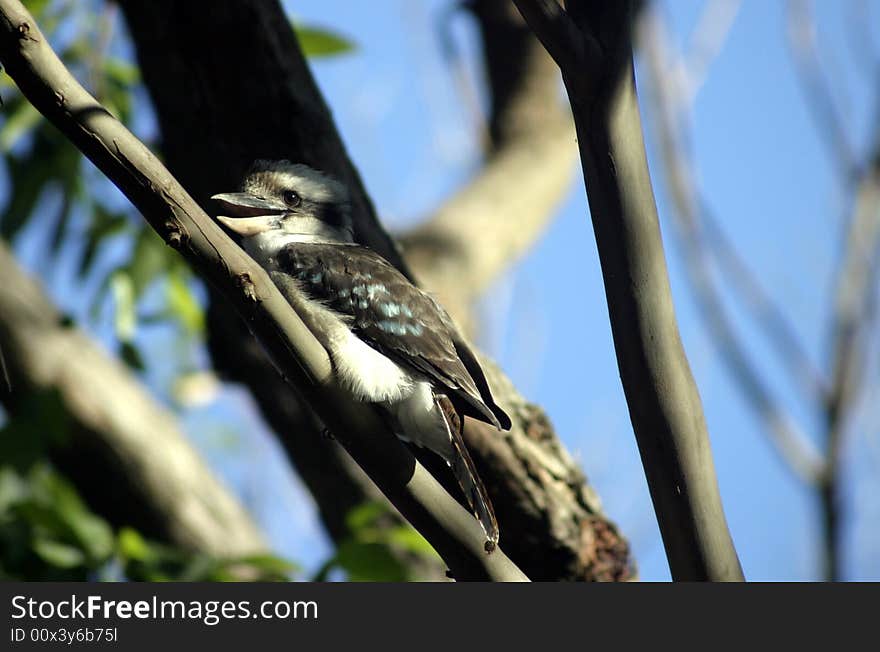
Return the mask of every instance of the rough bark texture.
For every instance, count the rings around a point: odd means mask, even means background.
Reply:
[[[276,2],[237,0],[219,3],[126,0],[121,3],[136,45],[141,69],[156,106],[168,165],[198,200],[206,204],[210,195],[236,186],[248,165],[256,158],[289,158],[331,172],[353,188],[357,237],[406,271],[397,249],[379,225],[368,198],[338,136],[328,110],[317,89],[282,10]],[[489,378],[501,404],[516,418],[514,430],[501,436],[469,423],[465,435],[497,509],[505,551],[533,579],[620,579],[632,576],[628,545],[602,513],[580,470],[565,453],[540,409],[522,399],[497,371]],[[210,347],[216,367],[227,376],[247,384],[317,502],[328,531],[337,539],[347,535],[343,516],[371,492],[336,444],[319,436],[310,418],[281,381],[235,315],[215,296],[210,307]]]
[[[226,557],[266,552],[266,543],[243,507],[214,476],[178,429],[176,419],[154,400],[127,369],[66,320],[45,295],[41,287],[18,266],[10,251],[0,242],[0,342],[8,368],[12,392],[0,391],[0,399],[13,417],[28,403],[24,397],[41,392],[55,392],[70,419],[68,439],[52,446],[51,458],[75,483],[90,505],[116,525],[131,525],[150,536],[188,549]]]

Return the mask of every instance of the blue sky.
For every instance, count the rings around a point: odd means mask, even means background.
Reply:
[[[832,296],[831,275],[838,247],[844,195],[803,101],[786,46],[783,2],[746,0],[694,106],[693,142],[702,188],[728,234],[771,294],[784,308],[817,365],[827,367],[827,317]],[[666,580],[669,574],[619,381],[596,251],[583,184],[578,176],[559,214],[531,253],[501,278],[480,307],[485,325],[481,345],[498,360],[524,394],[544,406],[569,450],[575,455],[603,499],[606,510],[631,540],[643,580]],[[284,3],[291,15],[306,24],[332,27],[358,43],[355,54],[314,62],[313,69],[351,154],[388,228],[401,231],[414,223],[467,180],[480,164],[471,121],[441,51],[436,27],[448,0],[375,0],[371,2],[301,0]],[[818,516],[812,495],[779,460],[760,425],[728,377],[693,305],[670,222],[671,211],[662,183],[662,170],[648,137],[649,153],[681,334],[704,402],[726,514],[748,579],[803,580],[819,578]],[[263,429],[245,392],[228,387],[212,405],[187,412],[184,419],[195,442],[253,510],[281,553],[313,568],[330,552],[309,499],[285,465],[271,436]],[[880,458],[876,411],[866,403],[846,445],[845,571],[849,579],[880,579]],[[848,3],[817,2],[820,44],[833,62],[833,83],[844,102],[851,142],[864,149],[872,110],[866,84],[853,60],[845,19]],[[781,401],[809,432],[818,432],[818,416],[802,403],[750,322],[734,309],[734,318]],[[660,4],[677,40],[686,43],[704,2],[668,0]],[[450,24],[476,84],[481,84],[473,26],[459,13]],[[63,264],[45,280],[60,304],[77,308]],[[29,232],[19,242],[19,253],[31,269],[39,269],[41,237]],[[143,137],[154,131],[148,110],[139,109],[136,130]],[[159,395],[167,395],[168,379],[159,368],[148,377]],[[142,337],[154,344],[169,334],[151,328]],[[109,343],[112,331],[99,325],[94,332]]]

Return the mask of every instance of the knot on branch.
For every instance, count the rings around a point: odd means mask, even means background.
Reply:
[[[241,290],[246,298],[253,303],[257,303],[260,300],[257,294],[255,285],[248,273],[242,273],[235,276],[236,284]]]
[[[37,40],[36,38],[30,35],[31,27],[26,21],[19,24],[17,28],[18,35],[20,40],[28,40],[36,42]]]

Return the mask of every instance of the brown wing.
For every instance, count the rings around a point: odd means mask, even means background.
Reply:
[[[357,245],[299,244],[286,246],[278,255],[280,268],[299,280],[305,292],[334,310],[351,318],[352,330],[366,342],[398,363],[427,377],[454,401],[463,413],[501,428],[510,426],[510,419],[494,402],[481,369],[444,309],[429,295],[412,284],[394,267],[372,250]]]

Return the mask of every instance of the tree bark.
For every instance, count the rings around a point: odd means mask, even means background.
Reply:
[[[585,181],[602,271],[612,332],[621,379],[673,578],[677,580],[742,580],[742,573],[722,508],[700,397],[680,340],[671,295],[655,201],[646,159],[632,60],[632,19],[637,2],[601,3],[571,0],[564,10],[556,0],[514,0],[523,16],[560,66],[574,115]]]
[[[356,237],[413,277],[397,248],[379,224],[369,199],[349,159],[279,3],[241,0],[207,4],[164,0],[147,3],[123,0],[122,5],[137,48],[138,59],[158,113],[166,158],[172,170],[201,202],[220,190],[236,187],[248,166],[256,158],[285,158],[300,161],[331,173],[347,183],[353,194]],[[581,472],[562,448],[541,409],[525,401],[496,370],[490,376],[494,394],[516,422],[513,430],[500,436],[468,421],[465,435],[498,513],[506,552],[534,579],[620,579],[632,576],[628,546],[605,516]],[[215,366],[229,377],[247,384],[318,504],[324,522],[334,539],[348,535],[343,516],[370,493],[336,445],[315,436],[314,426],[283,383],[277,382],[265,359],[223,301],[213,297],[209,313],[210,346]]]

